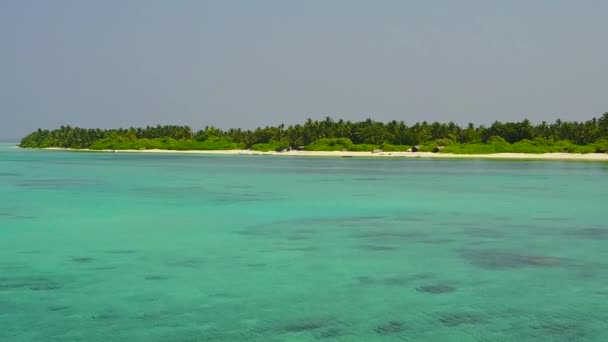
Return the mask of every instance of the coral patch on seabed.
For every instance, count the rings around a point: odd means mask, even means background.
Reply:
[[[473,325],[485,323],[487,320],[483,315],[472,313],[461,313],[455,312],[457,313],[446,313],[439,316],[439,322],[443,325],[449,327],[455,327],[465,325]]]
[[[436,284],[432,285],[424,285],[417,288],[416,290],[420,292],[432,294],[441,294],[450,293],[456,291],[456,288],[450,285],[444,284]]]
[[[397,321],[389,321],[391,322],[384,323],[379,325],[374,328],[374,332],[378,335],[388,335],[397,334],[407,330],[408,326],[403,322]]]
[[[9,290],[28,289],[34,291],[45,291],[56,290],[62,288],[63,284],[45,278],[31,277],[26,277],[24,278],[0,278],[0,291],[5,290]]]
[[[71,260],[72,262],[79,263],[88,263],[93,261],[93,258],[84,256],[85,257],[72,257]]]
[[[504,252],[492,250],[474,250],[461,253],[461,257],[465,259],[475,266],[482,268],[501,270],[499,269],[519,268],[531,266],[555,266],[561,264],[561,260],[557,257],[533,255],[525,255],[509,252]]]
[[[56,305],[54,306],[50,306],[47,308],[48,310],[53,312],[58,311],[63,311],[69,309],[69,307],[68,306]]]
[[[166,265],[170,267],[181,268],[189,268],[196,269],[201,268],[204,262],[202,259],[192,258],[185,258],[183,259],[179,259],[168,261],[167,260]]]

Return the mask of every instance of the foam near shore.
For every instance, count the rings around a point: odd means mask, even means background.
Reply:
[[[281,156],[326,157],[393,157],[416,158],[423,158],[480,159],[549,160],[569,160],[592,161],[608,161],[608,154],[602,153],[579,154],[571,153],[551,153],[539,154],[517,153],[474,154],[458,154],[442,153],[420,152],[380,152],[376,153],[368,152],[335,151],[298,151],[276,152],[264,152],[249,150],[190,150],[184,151],[152,149],[146,150],[97,150],[61,148],[51,147],[44,150],[76,151],[95,152],[126,153],[167,153],[188,154],[243,155],[264,155]]]

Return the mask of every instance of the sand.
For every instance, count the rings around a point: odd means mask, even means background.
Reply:
[[[474,154],[458,154],[442,153],[420,152],[381,152],[377,153],[367,152],[333,151],[299,151],[277,152],[263,152],[248,150],[217,150],[203,151],[199,150],[183,151],[150,149],[148,150],[99,150],[77,149],[59,148],[51,147],[44,150],[78,151],[95,152],[126,153],[167,153],[190,154],[249,155],[293,156],[312,157],[390,157],[413,158],[472,159],[496,159],[519,160],[561,160],[584,161],[608,161],[608,154],[594,153],[586,154],[564,153],[551,153],[539,154],[517,153]]]

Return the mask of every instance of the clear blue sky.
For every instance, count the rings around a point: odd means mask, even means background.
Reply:
[[[410,123],[421,120],[489,123],[495,120],[517,120],[527,117],[534,121],[561,119],[584,120],[608,111],[608,1],[596,0],[426,1],[284,0],[268,1],[102,0],[79,1],[0,0],[0,137],[18,137],[38,127],[51,128],[66,124],[88,127],[113,127],[165,123],[188,124],[196,128],[206,125],[251,128],[262,124],[289,123],[327,116],[355,120],[371,117],[381,120],[399,119]]]

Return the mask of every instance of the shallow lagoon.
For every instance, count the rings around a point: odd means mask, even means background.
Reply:
[[[608,163],[528,161],[297,158],[273,156],[226,156],[82,153],[20,150],[0,144],[0,341],[287,341],[605,341],[608,318]]]

